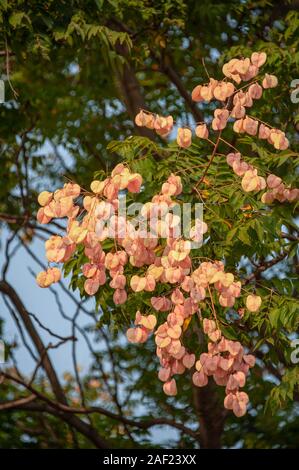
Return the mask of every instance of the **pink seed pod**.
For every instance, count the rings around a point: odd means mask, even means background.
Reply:
[[[247,309],[251,312],[257,312],[260,308],[262,301],[261,297],[256,295],[249,295],[246,300],[246,305]]]
[[[251,56],[251,63],[256,66],[259,67],[261,67],[266,62],[267,58],[267,54],[264,52],[253,52]]]
[[[262,82],[262,85],[264,89],[273,88],[277,86],[278,84],[278,80],[276,76],[274,75],[272,75],[266,74]]]
[[[259,129],[258,137],[261,139],[268,139],[270,135],[271,129],[263,124],[264,123],[261,123]]]
[[[248,89],[248,93],[251,98],[256,100],[261,98],[262,96],[263,90],[261,86],[257,83],[250,85],[250,87]]]
[[[281,183],[282,182],[281,178],[276,176],[277,175],[270,174],[267,178],[267,185],[269,189],[273,189],[278,187]]]
[[[206,124],[200,124],[196,126],[195,132],[196,136],[202,139],[208,139],[209,135],[209,132]]]
[[[169,396],[173,396],[177,395],[177,388],[175,379],[171,379],[171,380],[164,383],[163,388],[164,393]]]
[[[193,101],[197,102],[204,101],[204,99],[201,94],[202,86],[203,85],[197,85],[193,90],[191,96]]]
[[[203,387],[207,385],[208,383],[208,378],[206,374],[205,374],[203,370],[199,371],[201,372],[195,372],[192,377],[193,384],[199,387]]]
[[[187,148],[191,145],[192,141],[192,133],[190,129],[186,128],[178,128],[177,137],[177,142],[179,146],[183,148]]]

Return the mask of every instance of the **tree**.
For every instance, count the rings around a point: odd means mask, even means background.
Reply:
[[[268,67],[279,79],[279,99],[271,89],[254,109],[257,116],[286,132],[293,150],[278,152],[251,137],[239,137],[230,130],[226,139],[264,173],[274,173],[294,187],[297,156],[295,151],[296,105],[290,101],[288,76],[294,78],[298,57],[295,51],[298,22],[294,4],[286,3],[282,10],[250,2],[212,2],[200,10],[197,2],[162,2],[153,9],[145,2],[102,3],[98,2],[48,3],[41,11],[33,2],[2,4],[4,70],[12,88],[6,88],[12,99],[1,106],[2,120],[3,183],[1,191],[1,218],[10,228],[3,279],[0,285],[10,312],[18,322],[22,321],[38,354],[36,358],[37,368],[27,392],[21,394],[20,387],[27,380],[7,371],[5,386],[13,387],[15,400],[7,405],[8,390],[3,387],[3,413],[18,417],[17,413],[35,420],[37,416],[54,416],[59,441],[65,432],[59,423],[63,422],[71,431],[70,445],[106,447],[112,444],[129,446],[137,440],[142,445],[149,445],[147,430],[155,425],[168,423],[180,431],[179,446],[219,447],[235,445],[241,438],[243,447],[296,447],[294,430],[298,419],[292,401],[297,399],[298,369],[291,361],[290,334],[295,334],[298,325],[296,315],[296,275],[298,231],[295,222],[295,204],[275,204],[267,211],[258,199],[241,190],[240,183],[229,170],[224,159],[212,157],[205,141],[196,141],[190,149],[178,151],[176,145],[167,145],[149,129],[133,125],[135,116],[142,107],[160,115],[165,111],[181,118],[184,125],[203,120],[203,114],[212,110],[212,105],[198,106],[190,97],[194,86],[205,82],[206,67],[210,76],[221,78],[221,64],[233,57],[249,56],[254,49],[268,53]],[[254,286],[263,299],[263,309],[259,315],[251,314],[240,321],[229,317],[221,329],[227,338],[240,340],[253,350],[259,361],[248,381],[252,411],[239,421],[223,410],[218,390],[210,382],[207,388],[193,388],[191,380],[183,376],[177,384],[182,393],[175,399],[165,399],[159,382],[154,378],[157,365],[153,363],[153,344],[129,348],[114,335],[135,317],[137,304],[117,308],[111,303],[112,291],[105,288],[99,292],[98,301],[103,311],[101,318],[86,309],[92,323],[99,325],[95,334],[105,342],[105,351],[98,350],[89,340],[90,330],[81,330],[77,321],[80,309],[85,309],[84,299],[77,306],[76,315],[71,319],[74,337],[54,339],[57,343],[46,346],[41,342],[39,329],[44,327],[28,312],[6,276],[8,266],[13,261],[8,248],[18,239],[34,257],[28,241],[37,236],[55,233],[57,226],[40,226],[35,220],[37,194],[45,184],[39,177],[47,172],[49,189],[54,190],[62,173],[86,188],[96,172],[99,177],[121,159],[125,159],[134,170],[146,178],[144,201],[175,169],[183,175],[185,192],[191,202],[200,197],[190,189],[198,183],[213,244],[203,246],[200,255],[215,259],[224,259],[227,271],[238,271],[249,291]],[[93,351],[95,361],[88,376],[82,382],[77,373],[63,386],[50,361],[50,350],[63,342],[73,342],[77,333],[84,336]],[[106,390],[109,405],[102,406],[105,395],[100,398],[89,382],[96,378]],[[136,418],[135,402],[141,399],[149,404],[141,419]],[[80,393],[80,403],[70,407],[75,381]],[[66,165],[61,143],[71,156],[71,165]],[[40,383],[41,367],[46,372],[46,389]],[[218,152],[227,153],[224,142],[220,142]],[[74,275],[73,286],[83,284]],[[15,402],[21,396],[29,400],[25,403]],[[199,341],[190,334],[190,345]],[[191,325],[190,332],[196,333],[197,325]],[[81,414],[88,414],[90,421],[83,420]],[[17,438],[22,446],[22,431]],[[35,445],[42,446],[40,437]],[[127,139],[133,133],[140,136]],[[267,401],[267,415],[263,410]]]

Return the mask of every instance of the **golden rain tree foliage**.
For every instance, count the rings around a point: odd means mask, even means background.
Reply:
[[[299,65],[297,0],[205,0],[59,0],[0,0],[0,68],[5,87],[5,102],[0,104],[0,156],[1,292],[0,333],[4,341],[7,361],[0,369],[0,447],[55,448],[168,447],[193,448],[241,447],[246,448],[298,447],[299,400],[298,329],[298,94],[295,88]],[[91,361],[80,370],[82,349],[87,349]],[[138,225],[133,211],[123,216],[123,202],[127,208],[139,208]],[[29,373],[23,363],[28,356],[33,365]],[[190,208],[190,222],[183,219],[185,207]],[[65,361],[72,364],[65,374],[60,370]],[[40,245],[45,245],[46,261],[40,255]],[[199,203],[203,209],[203,216],[195,211]]]
[[[238,417],[245,415],[249,397],[241,388],[245,386],[247,375],[255,363],[255,357],[248,353],[250,346],[237,340],[245,327],[250,335],[251,326],[268,314],[271,302],[280,303],[282,296],[267,287],[268,293],[263,295],[263,284],[256,281],[256,276],[243,277],[237,259],[232,272],[225,270],[226,254],[216,260],[205,256],[206,248],[192,248],[191,241],[202,243],[204,234],[208,235],[208,225],[197,217],[186,238],[180,229],[183,219],[171,212],[185,200],[184,187],[191,188],[193,202],[210,198],[204,193],[206,185],[213,191],[213,181],[218,177],[216,168],[213,180],[209,180],[209,172],[224,160],[237,177],[242,177],[241,188],[245,193],[253,193],[250,199],[257,198],[261,216],[252,218],[257,230],[264,232],[262,217],[271,217],[271,206],[274,202],[298,204],[299,189],[284,183],[281,178],[252,164],[249,156],[245,159],[237,148],[223,137],[223,131],[232,119],[234,132],[257,137],[278,150],[288,150],[289,142],[284,132],[264,122],[261,118],[247,113],[256,100],[262,99],[263,91],[278,86],[276,75],[262,74],[260,69],[266,63],[267,55],[264,51],[252,53],[250,58],[235,58],[224,64],[222,70],[225,78],[221,80],[210,78],[208,84],[195,86],[191,98],[197,102],[216,100],[222,106],[215,108],[211,126],[216,136],[211,140],[207,122],[196,123],[195,135],[212,146],[212,152],[205,164],[199,162],[186,171],[175,165],[189,159],[188,149],[192,146],[192,130],[187,126],[177,128],[177,148],[173,147],[171,153],[162,157],[167,168],[167,159],[171,158],[171,172],[159,190],[146,194],[152,198],[142,205],[141,214],[150,224],[150,231],[146,232],[142,226],[136,228],[130,219],[119,213],[120,191],[134,194],[144,193],[142,175],[136,172],[140,161],[146,170],[151,154],[144,155],[141,149],[133,159],[119,163],[105,179],[97,179],[91,182],[89,191],[72,182],[53,192],[44,191],[37,197],[41,207],[37,214],[38,222],[46,224],[57,218],[67,218],[66,235],[52,235],[45,244],[48,269],[36,275],[39,287],[47,287],[60,281],[61,275],[58,267],[52,267],[52,263],[63,263],[67,268],[67,273],[81,272],[72,276],[72,286],[82,286],[85,294],[95,296],[100,307],[112,298],[111,316],[115,307],[134,303],[133,297],[137,294],[138,309],[134,318],[135,327],[127,329],[127,339],[133,343],[144,343],[151,333],[155,333],[156,353],[160,361],[159,379],[164,382],[163,389],[166,395],[177,396],[175,376],[195,367],[192,378],[194,385],[201,387],[207,386],[209,376],[213,377],[217,385],[225,386],[224,406]],[[173,116],[161,116],[141,109],[135,119],[137,126],[144,126],[166,139],[174,127]],[[198,346],[194,349],[188,345],[187,334],[198,326],[208,338],[207,350],[197,358]],[[234,313],[238,316],[232,328],[237,339],[232,339],[226,332],[228,315]],[[226,155],[218,151],[221,143],[231,152]],[[234,179],[228,185],[230,189],[239,186],[238,180]],[[151,175],[152,183],[159,182],[159,173]],[[213,234],[203,245],[213,245]],[[219,221],[231,228],[231,224],[224,219]],[[197,160],[195,147],[191,161]],[[186,149],[183,155],[179,149]]]

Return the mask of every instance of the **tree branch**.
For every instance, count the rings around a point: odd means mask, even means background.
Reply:
[[[244,285],[248,284],[250,281],[254,279],[258,276],[263,272],[270,268],[284,259],[289,254],[285,252],[284,252],[275,258],[269,261],[259,265],[255,271],[249,276],[245,279]]]
[[[167,55],[160,63],[160,68],[161,72],[165,74],[176,88],[179,93],[184,100],[186,104],[189,108],[196,122],[200,122],[204,121],[204,117],[202,113],[198,108],[196,104],[192,99],[191,95],[187,91],[181,78],[175,69],[172,62],[171,58]]]
[[[57,400],[61,406],[67,406],[67,400],[61,386],[54,368],[44,345],[35,327],[32,322],[28,313],[25,307],[17,293],[7,281],[1,279],[0,284],[0,290],[4,295],[8,296],[17,310],[28,333],[40,356],[42,365],[49,379],[52,389]],[[101,437],[93,427],[73,415],[62,414],[62,418],[84,435],[89,438],[97,448],[109,448],[107,441]],[[32,392],[36,394],[36,390]],[[13,380],[17,380],[14,377]]]
[[[167,418],[155,418],[150,420],[136,421],[97,406],[93,407],[72,407],[57,403],[44,396],[35,390],[29,385],[27,385],[20,380],[8,374],[4,373],[3,375],[7,378],[16,382],[33,392],[27,399],[23,399],[11,401],[4,404],[0,404],[0,410],[15,409],[22,409],[30,411],[45,412],[52,414],[57,415],[57,412],[86,415],[95,413],[100,414],[130,426],[145,430],[155,426],[166,425],[180,430],[195,439],[198,439],[198,432],[194,431],[183,424]],[[37,398],[47,403],[30,403]]]
[[[23,406],[37,399],[36,395],[32,394],[27,397],[22,398],[15,400],[11,400],[7,402],[3,403],[0,403],[0,411],[6,411],[12,409],[18,409]]]

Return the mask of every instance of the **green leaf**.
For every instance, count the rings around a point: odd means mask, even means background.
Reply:
[[[8,1],[6,0],[0,0],[0,8],[5,11],[7,10],[8,6]]]
[[[262,243],[264,242],[264,229],[262,223],[258,219],[254,219],[252,225],[252,226],[255,230],[256,234],[257,233],[259,241]]]
[[[248,232],[248,228],[246,227],[239,229],[238,237],[243,243],[247,245],[251,245],[252,243],[252,242],[249,236]]]
[[[278,325],[279,315],[279,310],[278,308],[274,308],[270,310],[268,315],[269,317],[270,323],[272,327],[276,329]]]
[[[101,12],[104,2],[104,0],[95,0],[95,3],[99,11],[100,10]]]
[[[269,409],[273,414],[280,408],[286,406],[287,402],[292,401],[295,389],[295,388],[299,383],[299,366],[296,366],[286,370],[285,374],[283,375],[281,383],[277,386],[272,389],[270,395],[267,400],[265,410]]]
[[[15,28],[20,25],[21,25],[23,20],[25,17],[26,16],[24,12],[16,12],[11,15],[10,15],[9,19],[9,23]]]

